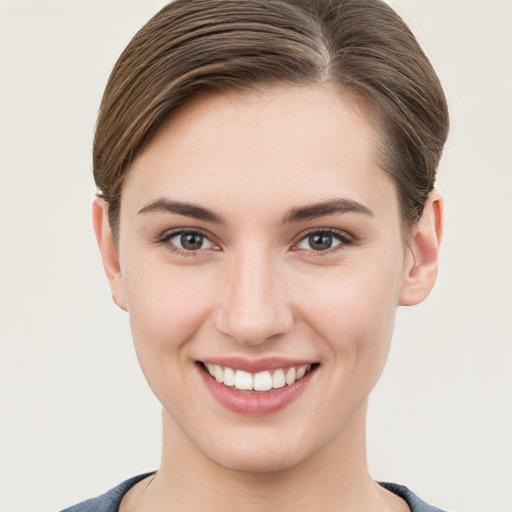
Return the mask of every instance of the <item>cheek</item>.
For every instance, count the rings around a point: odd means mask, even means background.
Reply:
[[[303,297],[301,310],[304,317],[325,342],[329,356],[337,360],[351,361],[356,365],[356,360],[361,358],[381,360],[386,356],[391,338],[398,301],[401,279],[400,267],[391,261],[374,260],[376,262],[356,267],[346,266],[335,268],[307,282],[303,281],[297,296]]]
[[[143,265],[134,261],[129,264],[124,275],[125,290],[133,341],[139,363],[149,385],[156,396],[165,407],[173,411],[182,404],[182,400],[194,386],[185,385],[190,376],[190,368],[193,363],[190,352],[190,341],[204,328],[210,311],[213,286],[208,276],[198,275],[197,269],[184,267],[174,268],[167,264],[145,261]],[[190,403],[194,396],[188,396],[185,402]],[[131,273],[130,268],[137,269]]]
[[[198,271],[197,267],[173,267],[166,263],[145,261],[143,265],[134,261],[128,268],[124,276],[126,298],[134,342],[138,353],[143,351],[158,353],[180,350],[192,334],[196,333],[204,323],[211,309],[214,290],[211,273]],[[131,273],[130,267],[136,269]]]

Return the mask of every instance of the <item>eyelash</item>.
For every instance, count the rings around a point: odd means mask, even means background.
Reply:
[[[329,255],[357,243],[357,238],[343,231],[332,229],[320,228],[322,229],[313,229],[305,233],[301,234],[297,241],[293,243],[292,250],[305,250],[309,252],[312,257],[320,257]],[[163,246],[172,252],[180,256],[191,257],[198,257],[202,252],[208,249],[188,250],[181,249],[171,242],[172,239],[183,234],[193,235],[197,235],[213,244],[208,235],[201,231],[196,229],[180,229],[173,231],[164,233],[157,239],[157,243]],[[297,247],[298,245],[312,235],[329,235],[340,243],[324,250],[304,249]]]
[[[205,249],[193,250],[185,250],[181,249],[171,242],[172,239],[178,236],[186,234],[191,235],[197,235],[208,241],[213,244],[210,239],[210,237],[201,231],[196,229],[179,229],[171,232],[167,232],[162,235],[157,239],[157,243],[163,246],[172,252],[180,256],[191,257],[196,257],[200,255]]]
[[[333,229],[322,228],[318,229],[313,229],[301,235],[297,242],[294,245],[294,250],[301,250],[297,245],[304,241],[309,237],[313,235],[328,235],[339,242],[338,244],[324,250],[305,249],[314,257],[321,257],[330,255],[353,245],[357,242],[357,238],[344,231]]]

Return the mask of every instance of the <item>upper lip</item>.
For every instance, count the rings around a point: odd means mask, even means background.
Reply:
[[[251,373],[255,373],[267,370],[274,370],[283,368],[298,367],[315,363],[315,361],[300,359],[277,357],[268,357],[256,359],[251,359],[239,356],[227,356],[223,357],[208,357],[199,361],[206,364],[216,364],[221,366],[244,371]]]

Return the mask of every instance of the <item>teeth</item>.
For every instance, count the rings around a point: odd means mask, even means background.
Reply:
[[[296,369],[293,367],[287,371],[285,379],[286,384],[290,385],[294,383],[296,379]]]
[[[226,367],[224,370],[224,378],[223,382],[225,385],[230,387],[235,385],[235,372],[230,368]]]
[[[273,388],[273,380],[271,375],[269,371],[264,371],[254,375],[254,390],[259,391],[267,391]]]
[[[278,369],[273,372],[267,371],[259,372],[255,374],[240,370],[235,370],[228,367],[224,368],[216,364],[207,363],[205,365],[208,372],[218,382],[230,387],[234,387],[240,390],[244,390],[267,391],[284,387],[286,385],[291,385],[297,380],[301,379],[311,368],[310,364],[297,367],[293,367],[286,369]]]
[[[244,371],[238,370],[235,374],[235,388],[242,390],[253,390],[253,378],[252,374]]]
[[[214,365],[214,376],[218,383],[223,383],[224,379],[224,374],[223,370],[220,366],[216,365]]]
[[[285,386],[285,379],[284,370],[280,369],[279,369],[274,372],[274,374],[272,378],[272,387],[275,388],[280,388]]]

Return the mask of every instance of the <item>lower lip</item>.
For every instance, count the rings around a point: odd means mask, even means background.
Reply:
[[[269,390],[268,392],[260,392],[240,391],[226,386],[218,382],[208,373],[204,369],[202,365],[198,365],[201,377],[209,390],[216,400],[223,406],[231,411],[242,414],[252,416],[270,414],[283,409],[302,394],[311,379],[312,374],[316,372],[316,366],[311,370],[301,379],[291,385],[287,385],[281,388]]]

